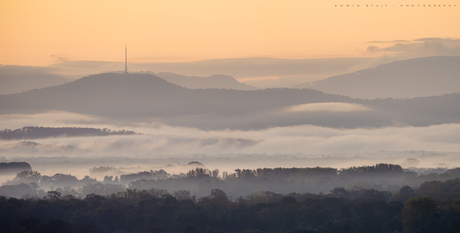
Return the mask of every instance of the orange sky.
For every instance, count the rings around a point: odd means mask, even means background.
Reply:
[[[363,56],[362,51],[368,46],[367,41],[406,40],[428,37],[439,37],[460,38],[460,6],[450,7],[400,7],[400,3],[409,4],[432,4],[433,0],[251,0],[179,0],[65,0],[1,0],[0,5],[0,64],[35,65],[48,65],[64,60],[87,60],[124,61],[124,45],[128,44],[130,62],[176,62],[223,58],[261,57],[297,58]],[[435,0],[437,4],[456,5],[459,0]],[[335,7],[335,4],[360,4],[360,7]],[[364,7],[370,4],[387,4],[387,7]]]

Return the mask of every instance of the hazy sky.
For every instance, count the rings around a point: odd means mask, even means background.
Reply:
[[[124,44],[128,44],[130,62],[178,62],[210,59],[256,57],[301,58],[365,56],[376,56],[365,51],[374,41],[411,40],[430,37],[447,38],[460,38],[460,18],[458,0],[436,0],[442,7],[423,7],[422,4],[433,4],[433,0],[389,0],[379,1],[357,0],[240,0],[227,1],[205,0],[186,1],[172,0],[165,1],[155,0],[98,0],[71,0],[67,1],[55,0],[1,0],[0,8],[0,64],[33,65],[47,65],[63,61],[89,60],[124,61]],[[335,7],[336,4],[360,5],[360,7]],[[387,6],[372,6],[366,7],[366,4],[387,4]],[[400,4],[415,4],[415,7],[401,7]]]

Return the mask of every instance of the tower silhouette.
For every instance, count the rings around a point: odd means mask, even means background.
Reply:
[[[125,43],[125,74],[127,74],[128,73],[127,68],[127,46]]]

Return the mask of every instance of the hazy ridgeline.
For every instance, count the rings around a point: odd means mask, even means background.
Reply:
[[[377,67],[331,77],[310,83],[298,85],[299,88],[310,88],[323,91],[327,93],[340,94],[355,98],[375,99],[376,98],[408,98],[432,96],[441,95],[449,93],[456,93],[460,92],[460,80],[458,76],[460,72],[458,65],[460,61],[460,57],[452,56],[440,56],[438,57],[428,57],[398,61],[377,66]]]
[[[460,71],[457,65],[460,58],[456,56],[433,56],[403,60],[394,57],[368,58],[306,59],[281,59],[265,58],[212,60],[193,63],[155,64],[130,64],[130,70],[135,73],[152,74],[174,84],[191,89],[203,89],[210,88],[244,90],[250,90],[270,88],[310,88],[328,93],[345,95],[355,98],[409,98],[440,95],[449,93],[460,92],[457,76]],[[116,63],[91,61],[77,61],[57,64],[50,67],[0,66],[0,94],[11,94],[41,88],[58,85],[92,74],[111,72],[121,67]]]

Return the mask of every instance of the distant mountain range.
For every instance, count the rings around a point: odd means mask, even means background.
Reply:
[[[460,122],[460,94],[399,100],[395,99],[369,100],[355,99],[345,96],[329,94],[309,89],[272,89],[247,91],[219,89],[189,89],[181,87],[149,74],[128,74],[106,73],[86,77],[63,85],[28,91],[23,93],[0,96],[0,114],[6,114],[56,110],[95,115],[121,120],[151,121],[154,119],[163,123],[208,129],[221,129],[230,128],[246,130],[289,125],[310,124],[334,127],[352,128],[357,127],[376,127],[392,125],[412,125],[421,126],[435,124]],[[352,110],[340,110],[344,107]]]
[[[50,109],[84,113],[112,117],[157,116],[168,116],[180,114],[199,114],[209,112],[216,112],[232,114],[270,107],[316,102],[335,101],[342,99],[351,99],[347,97],[327,94],[318,91],[308,90],[282,89],[271,89],[255,91],[247,91],[224,89],[189,89],[170,83],[159,77],[149,74],[129,74],[107,73],[88,76],[64,85],[49,87],[0,97],[1,113],[10,110],[46,110]]]
[[[190,76],[180,75],[172,73],[166,72],[157,73],[149,72],[145,73],[150,73],[163,79],[169,82],[180,86],[185,87],[192,89],[200,89],[213,88],[224,89],[247,90],[255,90],[259,88],[250,86],[244,83],[241,83],[231,76],[225,75],[213,75],[206,77]]]
[[[440,56],[436,57],[428,57],[398,61],[386,64],[380,65],[374,68],[359,71],[352,73],[335,76],[322,80],[316,81],[312,83],[307,83],[296,86],[296,88],[311,88],[329,93],[345,95],[355,98],[366,98],[370,99],[391,97],[394,98],[408,98],[429,96],[440,95],[449,93],[460,92],[460,57],[450,56]]]
[[[34,89],[37,89],[64,84],[70,80],[64,78],[58,75],[50,73],[44,68],[39,68],[23,66],[0,66],[0,95],[5,94],[11,94],[18,93]],[[145,72],[147,74],[153,74],[166,80],[171,83],[184,87],[192,89],[221,88],[220,89],[253,90],[258,89],[243,83],[238,82],[235,78],[227,75],[212,75],[207,77],[189,76],[182,75],[166,72],[159,73]]]
[[[408,98],[440,95],[450,93],[460,92],[460,57],[444,56],[428,57],[398,61],[378,66],[374,68],[336,76],[310,83],[298,84],[295,88],[306,88],[319,90],[327,93],[345,95],[354,98],[364,98],[368,99],[383,98]],[[66,79],[52,73],[60,68],[82,63],[88,66],[96,62],[75,62],[67,64],[55,65],[48,67],[0,66],[0,95],[24,92],[28,90],[58,85],[65,83]],[[211,88],[245,90],[254,90],[258,88],[237,81],[230,75],[214,75],[202,77],[198,76],[188,76],[165,72],[155,73],[147,71],[140,74],[152,74],[174,84],[191,89],[202,89]],[[250,59],[245,67],[238,59],[239,68],[249,69],[251,64],[258,68],[273,72],[272,76],[278,74],[278,68],[268,69],[270,62],[277,60],[269,59]],[[305,69],[313,70],[327,68],[322,62],[327,62],[320,60],[310,61]],[[209,61],[205,67],[212,68],[211,63],[218,67],[222,66],[221,61],[213,63]],[[350,66],[351,60],[344,59],[345,66]],[[291,69],[300,69],[302,62],[299,63]],[[258,67],[259,63],[264,64],[267,68]],[[108,63],[100,62],[96,67]],[[132,64],[132,66],[139,66],[139,64]],[[251,74],[253,77],[257,73]]]
[[[284,59],[276,58],[259,57],[261,58],[241,58],[219,59],[189,62],[153,63],[128,63],[128,71],[133,72],[147,71],[162,72],[169,72],[186,75],[203,77],[207,77],[216,74],[224,74],[229,75],[237,79],[241,78],[256,77],[278,76],[329,75],[341,73],[357,65],[361,65],[369,63],[373,58],[364,57],[340,58]],[[123,62],[89,61],[71,61],[56,64],[46,67],[66,77],[70,74],[73,78],[77,74],[81,77],[91,74],[103,73],[121,70],[125,67]]]

